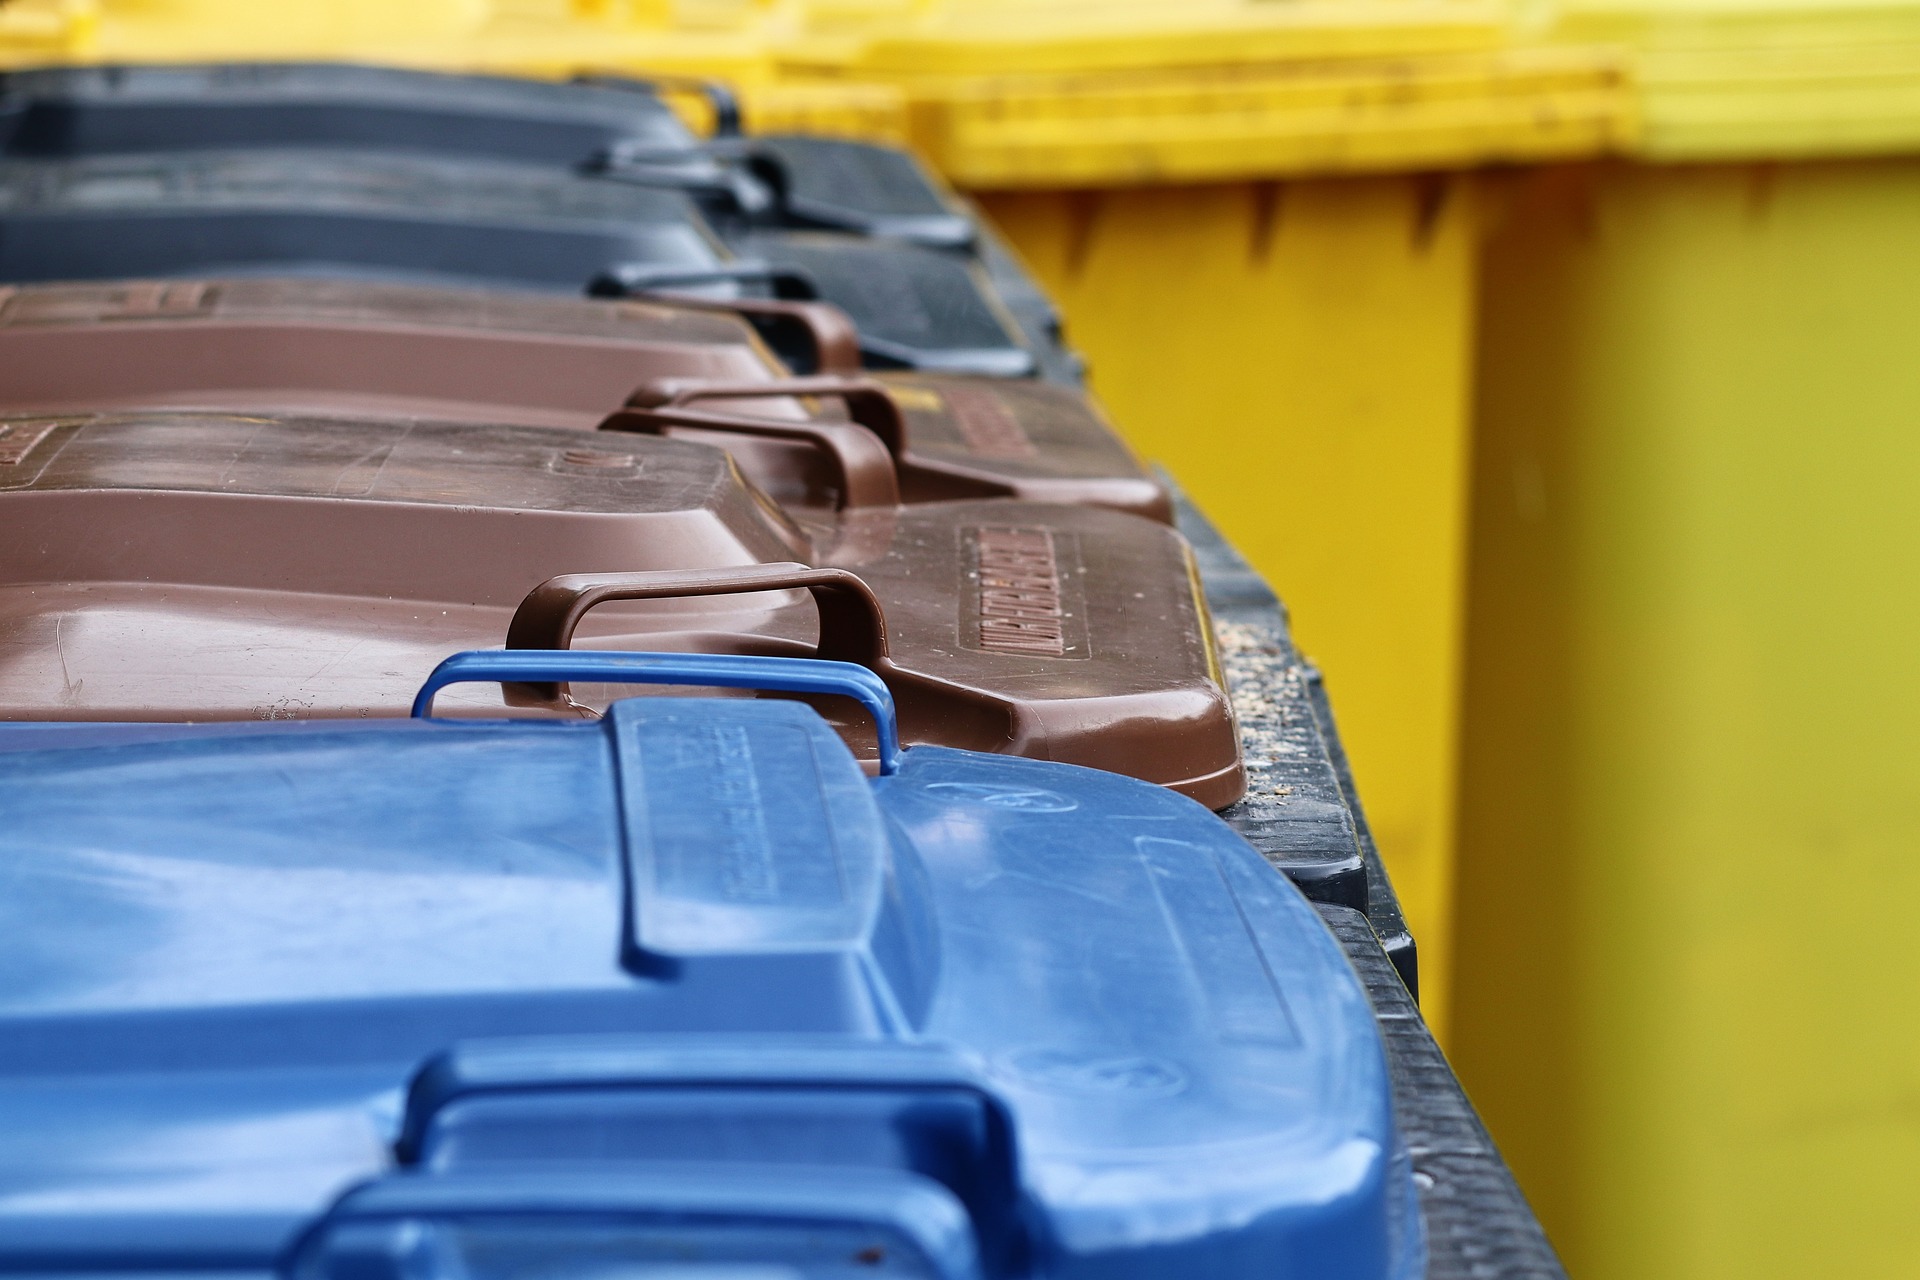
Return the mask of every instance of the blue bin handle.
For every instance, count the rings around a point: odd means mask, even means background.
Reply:
[[[513,1167],[394,1174],[350,1189],[288,1249],[282,1272],[328,1280],[394,1280],[450,1273],[433,1265],[421,1237],[445,1226],[493,1222],[554,1251],[572,1218],[590,1226],[616,1222],[669,1258],[700,1242],[700,1228],[781,1274],[814,1274],[822,1261],[841,1274],[849,1245],[866,1244],[878,1259],[897,1252],[907,1256],[907,1269],[935,1280],[982,1280],[982,1267],[967,1208],[940,1182],[903,1170],[843,1166],[826,1176],[807,1166],[610,1161],[605,1169]],[[481,1264],[469,1274],[500,1278],[508,1269]]]
[[[752,655],[518,649],[470,651],[455,654],[440,663],[421,686],[410,711],[414,718],[429,718],[435,694],[449,685],[473,682],[552,683],[578,681],[743,688],[850,697],[863,705],[875,721],[881,774],[896,773],[900,756],[897,716],[891,692],[877,674],[857,664],[830,660]]]

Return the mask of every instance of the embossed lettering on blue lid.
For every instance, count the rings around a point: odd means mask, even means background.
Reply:
[[[860,769],[820,718],[798,704],[782,704],[791,715],[757,705],[750,712],[711,700],[681,714],[639,700],[616,703],[610,715],[620,776],[633,938],[643,952],[664,956],[845,948],[865,941],[877,914],[887,852],[879,815]]]

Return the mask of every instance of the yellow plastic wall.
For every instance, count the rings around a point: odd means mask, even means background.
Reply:
[[[1920,1267],[1920,784],[1920,159],[1673,168],[1619,165],[1527,176],[1489,242],[1483,289],[1452,1055],[1575,1276],[1593,1280],[1913,1277]]]
[[[983,202],[1064,309],[1070,339],[1090,357],[1092,385],[1140,451],[1165,464],[1290,604],[1301,646],[1325,668],[1372,823],[1420,946],[1424,1003],[1430,1019],[1444,1028],[1451,925],[1454,774],[1476,214],[1469,182],[1398,177],[989,195]]]

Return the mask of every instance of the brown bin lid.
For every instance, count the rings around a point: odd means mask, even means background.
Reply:
[[[1221,686],[1186,543],[1170,528],[1102,509],[993,500],[853,507],[802,529],[742,478],[724,453],[692,442],[519,427],[155,412],[0,418],[0,514],[10,535],[0,552],[0,719],[217,719],[402,715],[431,667],[454,650],[515,645],[812,654],[826,618],[824,656],[865,662],[889,681],[902,705],[904,739],[1090,764],[1172,785],[1217,808],[1243,789],[1233,716]],[[566,714],[565,703],[475,686],[448,695],[441,714]],[[627,690],[574,690],[588,707]]]
[[[134,408],[230,408],[269,412],[409,416],[591,428],[646,379],[668,375],[766,381],[785,372],[743,320],[723,312],[647,302],[556,298],[456,289],[322,280],[238,279],[214,281],[141,281],[63,284],[0,289],[0,412]]]
[[[609,301],[506,295],[474,290],[304,279],[60,283],[0,291],[0,412],[134,408],[223,408],[285,413],[396,415],[591,428],[636,393],[645,405],[693,397],[705,412],[792,419],[810,412],[787,397],[752,396],[757,387],[786,373],[734,310],[776,311],[810,332],[829,366],[857,370],[858,352],[850,322],[822,303]],[[815,388],[812,416],[845,423],[840,385],[881,389],[881,403],[862,409],[865,421],[883,413],[904,442],[897,487],[905,502],[988,495],[1101,505],[1170,521],[1168,498],[1081,392],[1050,384],[951,375],[887,374],[875,381],[829,377],[796,381]],[[785,503],[807,505],[829,501],[827,474],[811,449],[720,435],[721,426],[700,437],[730,447],[749,476]]]

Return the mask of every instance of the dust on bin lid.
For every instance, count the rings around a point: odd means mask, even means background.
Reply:
[[[742,443],[760,444],[767,416],[783,416],[789,401],[769,398],[772,391],[821,403],[816,418],[853,421],[871,430],[888,449],[904,502],[990,496],[1102,506],[1172,523],[1171,499],[1163,485],[1148,473],[1083,390],[1034,380],[909,373],[884,373],[872,378],[823,377],[734,382],[668,377],[644,383],[629,399],[627,409],[606,419],[604,429],[666,433],[713,441],[734,450],[746,473],[769,492],[782,492],[805,459],[739,451]]]
[[[633,647],[820,655],[861,662],[884,676],[902,702],[910,740],[1059,759],[1132,773],[1224,807],[1244,789],[1238,737],[1187,544],[1170,528],[1113,511],[1002,500],[854,506],[798,524],[743,480],[721,450],[652,437],[474,425],[155,412],[0,419],[0,650],[0,718],[205,719],[396,714],[438,656],[457,648]],[[572,713],[550,695],[523,705],[527,714]],[[501,711],[494,693],[464,711]]]
[[[181,407],[224,407],[276,413],[361,413],[593,428],[642,381],[659,375],[765,381],[785,373],[745,322],[722,313],[641,300],[614,301],[338,280],[241,278],[208,280],[155,280],[0,286],[0,411]]]
[[[678,191],[602,181],[523,164],[372,152],[262,150],[93,157],[73,160],[0,162],[0,278],[11,281],[90,280],[151,276],[312,274],[580,293],[597,276],[623,262],[646,262],[686,269],[711,269],[728,258],[689,199]]]
[[[561,84],[506,77],[459,75],[352,64],[260,62],[162,65],[55,66],[9,71],[0,80],[0,147],[7,155],[50,157],[270,146],[359,147],[578,164],[618,145],[688,150],[697,144],[668,105],[653,94],[603,85]]]
[[[1421,1269],[1421,1231],[1371,1008],[1339,948],[1295,889],[1212,815],[1171,794],[1111,774],[934,748],[911,749],[892,775],[869,782],[817,714],[795,703],[674,698],[621,700],[601,722],[446,722],[105,730],[0,732],[0,843],[20,908],[0,938],[0,1154],[0,1267],[153,1278],[221,1270],[309,1277],[666,1275],[909,1276],[956,1280],[1132,1275],[1410,1280]],[[694,683],[672,655],[571,655],[583,679],[651,665],[648,678]],[[470,677],[511,655],[462,655]],[[845,692],[872,697],[854,670]]]

